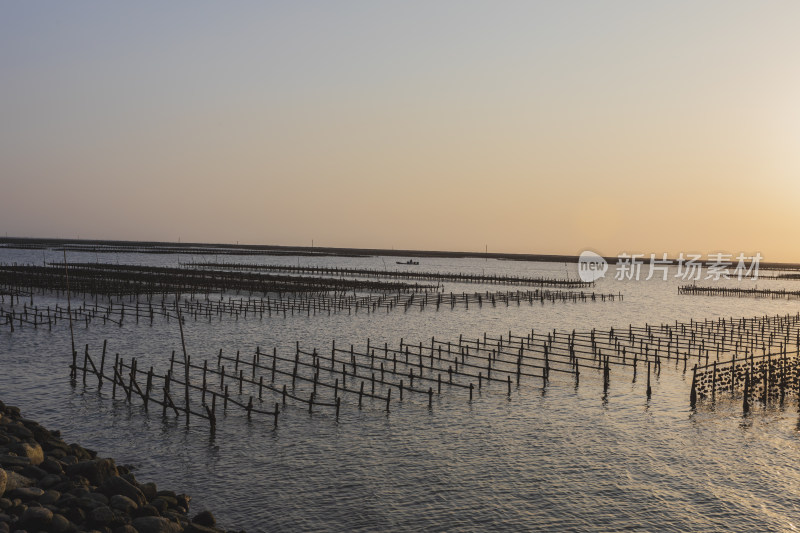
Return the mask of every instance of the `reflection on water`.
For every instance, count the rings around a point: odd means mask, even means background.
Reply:
[[[582,372],[578,386],[570,379],[522,382],[509,396],[501,383],[482,388],[470,403],[462,393],[435,396],[431,410],[422,399],[396,403],[387,415],[382,402],[365,401],[362,409],[342,409],[338,423],[330,413],[289,406],[281,415],[277,431],[269,419],[248,419],[236,410],[219,419],[216,436],[210,436],[205,425],[161,418],[159,408],[146,413],[138,403],[110,399],[110,391],[68,382],[69,336],[64,322],[51,331],[22,327],[13,333],[0,327],[0,397],[49,427],[61,429],[65,437],[137,467],[137,477],[192,494],[194,511],[211,508],[224,524],[254,531],[491,530],[788,530],[799,521],[800,499],[797,495],[800,422],[795,402],[742,416],[740,403],[720,400],[693,413],[687,404],[690,375],[670,363],[652,377],[652,398],[647,399],[645,374],[614,368],[604,394],[602,370]],[[334,338],[338,345],[429,340],[525,332],[600,328],[701,318],[797,313],[797,301],[678,296],[679,281],[619,282],[604,278],[593,290],[625,294],[624,301],[497,306],[349,315],[203,321],[186,321],[186,346],[194,359],[211,358],[222,348],[228,353],[277,348],[293,354],[295,341],[326,351]],[[107,338],[109,353],[163,366],[173,350],[181,351],[176,321],[157,321],[154,325],[126,323],[124,327],[96,323],[76,328],[76,344],[98,350]],[[420,270],[565,277],[565,265],[486,260],[423,259]],[[383,268],[382,258],[259,257],[245,259],[265,263],[334,265],[358,268]],[[171,265],[190,256],[101,255],[99,260]],[[0,261],[42,262],[42,252],[1,250]],[[446,291],[499,290],[497,286],[447,284]],[[759,287],[792,287],[790,281],[759,281]],[[73,254],[69,261],[97,260],[95,254]]]

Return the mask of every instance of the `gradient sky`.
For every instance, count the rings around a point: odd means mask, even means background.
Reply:
[[[795,237],[800,216],[800,2],[679,1],[415,2],[87,2],[0,1],[0,231],[10,236],[218,242],[363,247],[576,254],[587,248],[610,255],[626,252],[762,253],[766,260],[800,261],[800,245]]]

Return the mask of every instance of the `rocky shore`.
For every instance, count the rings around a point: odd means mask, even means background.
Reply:
[[[59,431],[50,431],[33,421],[22,417],[18,408],[0,402],[0,533],[20,532],[39,533],[101,532],[106,533],[221,533],[211,512],[201,512],[190,519],[189,510],[190,497],[167,490],[159,490],[155,483],[143,483],[137,480],[129,467],[118,465],[111,458],[98,458],[96,452],[61,440]]]

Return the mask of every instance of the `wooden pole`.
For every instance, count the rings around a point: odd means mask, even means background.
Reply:
[[[77,369],[76,365],[77,353],[75,349],[75,344],[73,326],[71,308],[71,299],[69,281],[68,266],[67,262],[66,249],[63,250],[64,257],[65,275],[68,306],[68,313],[70,332],[73,361],[72,374],[71,378],[75,379],[77,375]],[[13,330],[13,324],[12,326],[12,332]]]

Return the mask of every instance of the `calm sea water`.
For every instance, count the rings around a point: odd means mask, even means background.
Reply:
[[[436,396],[431,410],[424,401],[395,402],[388,415],[381,404],[344,405],[338,422],[324,410],[310,415],[302,407],[287,407],[274,431],[271,420],[234,413],[220,419],[213,438],[201,422],[186,428],[182,420],[163,420],[158,409],[145,413],[137,401],[111,400],[108,390],[69,384],[70,340],[65,322],[52,329],[23,327],[12,333],[0,326],[0,400],[20,406],[25,415],[63,433],[65,438],[137,467],[137,478],[193,495],[193,512],[211,508],[223,525],[255,531],[517,531],[529,530],[633,531],[787,531],[800,524],[800,438],[797,405],[758,411],[743,419],[739,404],[718,403],[692,412],[688,404],[689,380],[682,369],[665,365],[647,401],[644,384],[623,369],[612,373],[608,397],[602,398],[601,376],[582,372],[580,386],[555,378],[545,390],[539,382],[522,382],[509,398],[501,385],[484,389],[471,404],[462,392]],[[333,315],[187,321],[185,331],[188,350],[195,360],[214,357],[219,350],[251,354],[257,346],[293,354],[295,341],[308,348],[328,349],[335,338],[337,345],[410,342],[504,334],[556,328],[564,330],[616,327],[702,318],[798,313],[798,301],[679,296],[673,270],[668,281],[598,281],[594,291],[625,294],[623,301],[450,308]],[[522,275],[575,276],[574,265],[470,259],[421,259],[419,267],[397,267],[394,258],[225,257],[226,261],[404,269]],[[164,368],[173,349],[180,352],[180,337],[175,320],[117,326],[97,323],[76,329],[76,343],[98,353],[105,338],[110,352]],[[72,253],[68,260],[173,265],[179,261],[222,260],[211,256]],[[0,250],[0,261],[31,263],[62,259],[58,252]],[[447,284],[444,291],[505,290],[502,286]],[[795,288],[792,282],[759,280],[758,287]],[[728,282],[733,285],[754,286],[753,282]],[[37,296],[35,304],[54,303]]]

